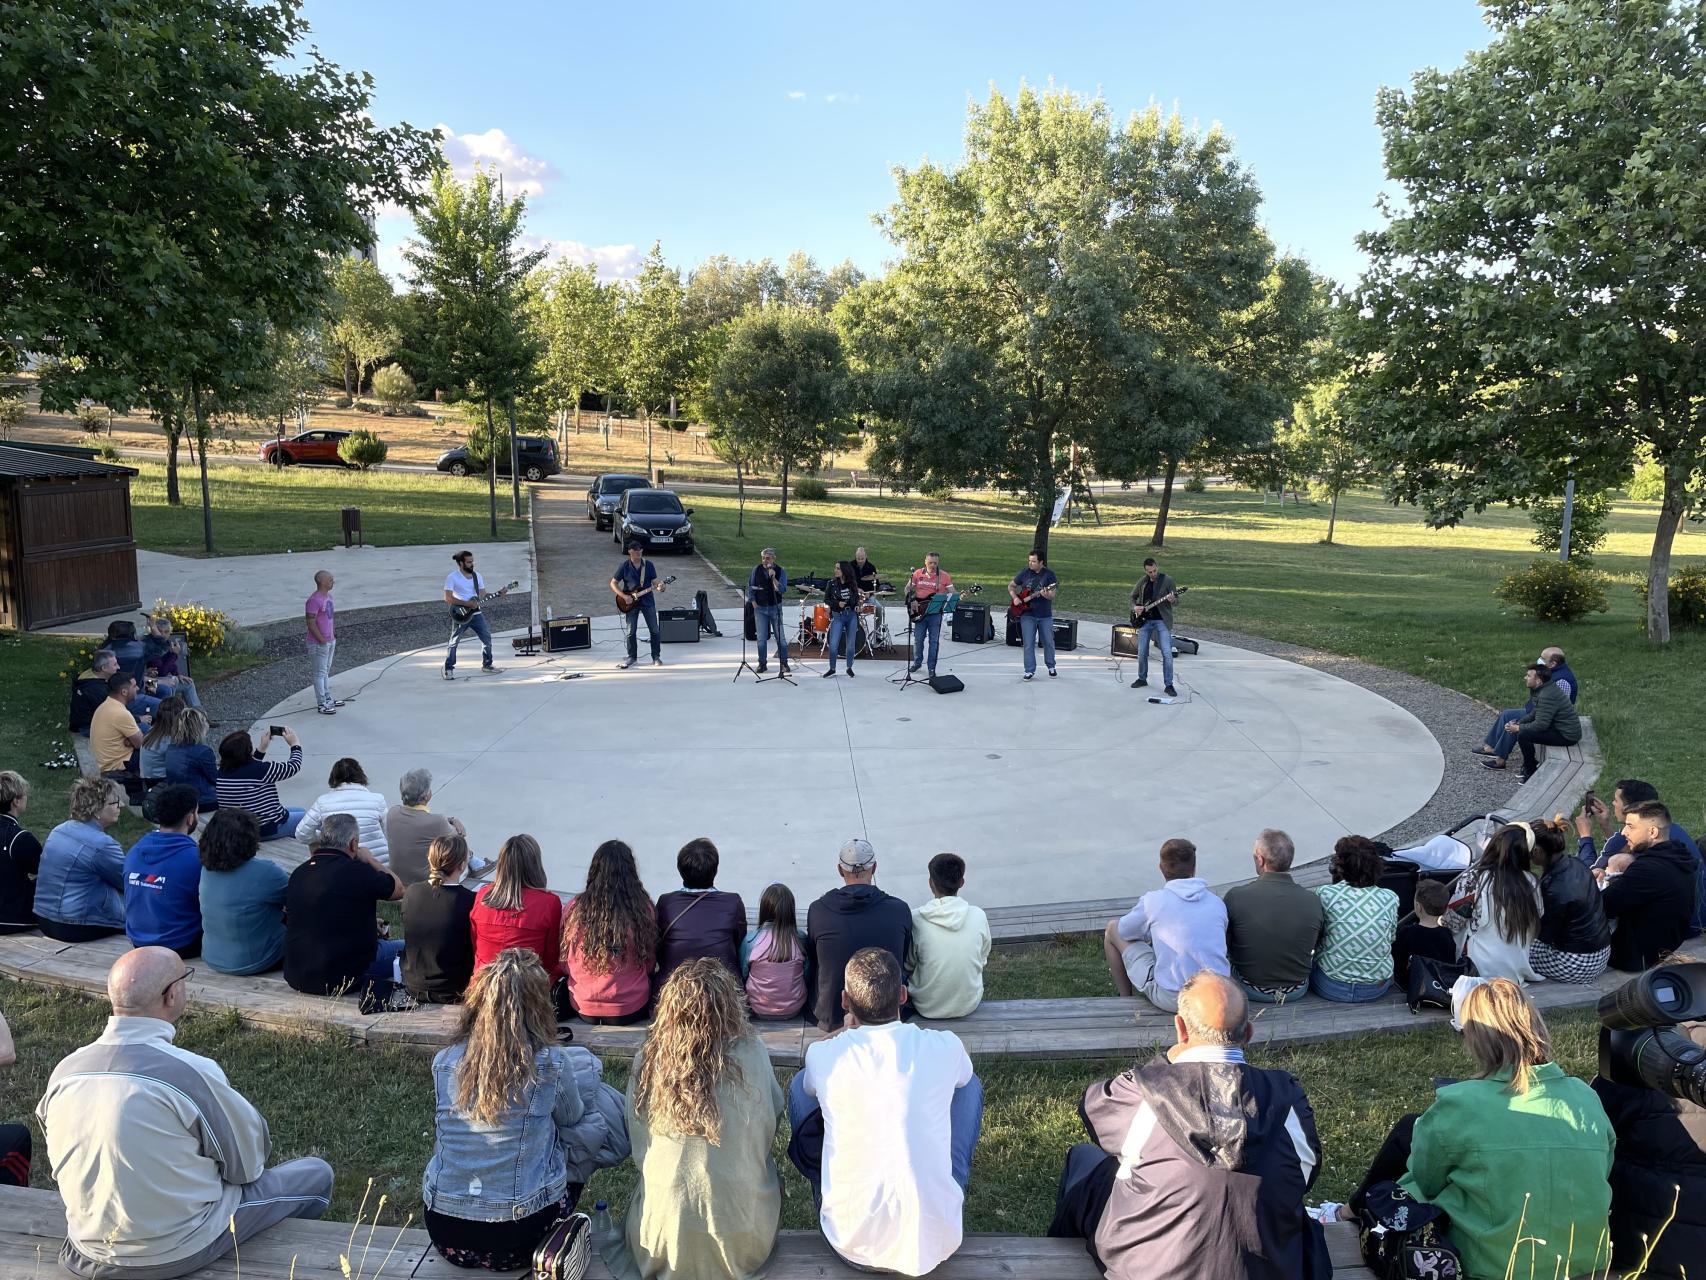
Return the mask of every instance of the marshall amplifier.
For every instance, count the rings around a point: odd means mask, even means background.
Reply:
[[[982,644],[994,638],[994,628],[988,606],[980,602],[962,600],[953,610],[950,637],[956,643]]]
[[[1115,625],[1112,629],[1111,653],[1118,656],[1137,657],[1139,650],[1139,632],[1137,627],[1130,625]]]
[[[698,643],[700,636],[700,616],[697,608],[672,608],[658,611],[659,636],[661,643]]]
[[[544,622],[544,648],[550,653],[589,649],[592,643],[589,616],[568,616]]]

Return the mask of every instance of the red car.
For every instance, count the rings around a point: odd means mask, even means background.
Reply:
[[[260,453],[262,460],[277,465],[304,464],[346,466],[338,451],[340,443],[352,433],[345,430],[315,430],[279,440],[268,441],[261,446]]]

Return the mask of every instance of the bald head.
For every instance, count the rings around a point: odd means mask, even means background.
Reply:
[[[141,947],[122,955],[110,969],[107,982],[108,996],[116,1016],[153,1017],[174,1023],[182,1013],[187,999],[184,990],[186,983],[179,981],[187,972],[184,961],[172,950],[161,947]]]
[[[324,590],[333,584],[333,576],[329,571],[323,570],[318,570],[313,577],[317,588]]]
[[[1181,1045],[1230,1047],[1244,1044],[1249,1035],[1246,997],[1240,987],[1228,977],[1204,970],[1190,978],[1179,992],[1176,1028]]]
[[[1562,649],[1554,646],[1545,648],[1540,655],[1541,661],[1549,666],[1556,667],[1564,662],[1565,656]]]

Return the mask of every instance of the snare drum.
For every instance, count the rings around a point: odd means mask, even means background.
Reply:
[[[825,604],[816,604],[812,610],[812,628],[819,633],[827,633],[831,624],[831,615],[829,607]]]

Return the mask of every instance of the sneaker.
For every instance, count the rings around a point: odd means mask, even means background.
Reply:
[[[660,657],[653,657],[651,660],[651,665],[655,667],[661,667],[663,664]]]
[[[1507,767],[1504,760],[1496,757],[1492,757],[1481,761],[1481,767],[1488,770],[1503,770]]]
[[[908,669],[909,673],[916,674],[919,670],[921,664],[914,663],[914,664],[909,665]]]
[[[1130,687],[1134,689],[1147,687],[1148,683],[1146,678],[1140,677],[1131,683]]]
[[[633,658],[626,658],[617,664],[617,669],[624,670],[633,666],[636,660]]]
[[[327,705],[336,708],[346,707],[349,703],[345,700],[333,698]]]
[[[484,665],[480,668],[482,674],[498,674],[502,672],[503,668],[493,665]]]
[[[444,680],[451,681],[455,679],[453,672],[450,668],[444,668],[442,674]]]
[[[1169,684],[1164,687],[1164,692],[1165,696],[1172,697],[1178,696],[1176,689],[1172,684]]]
[[[823,678],[828,678],[836,676],[837,673],[835,667],[831,667],[822,673]]]
[[[1026,681],[1030,681],[1034,679],[1035,672],[1025,672],[1022,678]]]
[[[933,680],[937,678],[937,673],[934,667],[928,668],[927,674],[929,679]]]
[[[766,673],[768,669],[767,663],[760,663],[756,668],[757,673],[762,675]]]
[[[1056,678],[1058,674],[1057,670],[1051,666],[1048,670],[1048,674],[1050,678]]]
[[[850,665],[846,673],[849,679],[854,678],[855,674],[853,669]]]
[[[322,715],[335,715],[337,712],[334,706],[330,704],[318,706],[317,712]]]
[[[383,1009],[388,1012],[406,1012],[414,1010],[417,1006],[417,1002],[405,988],[399,986],[394,988]]]

